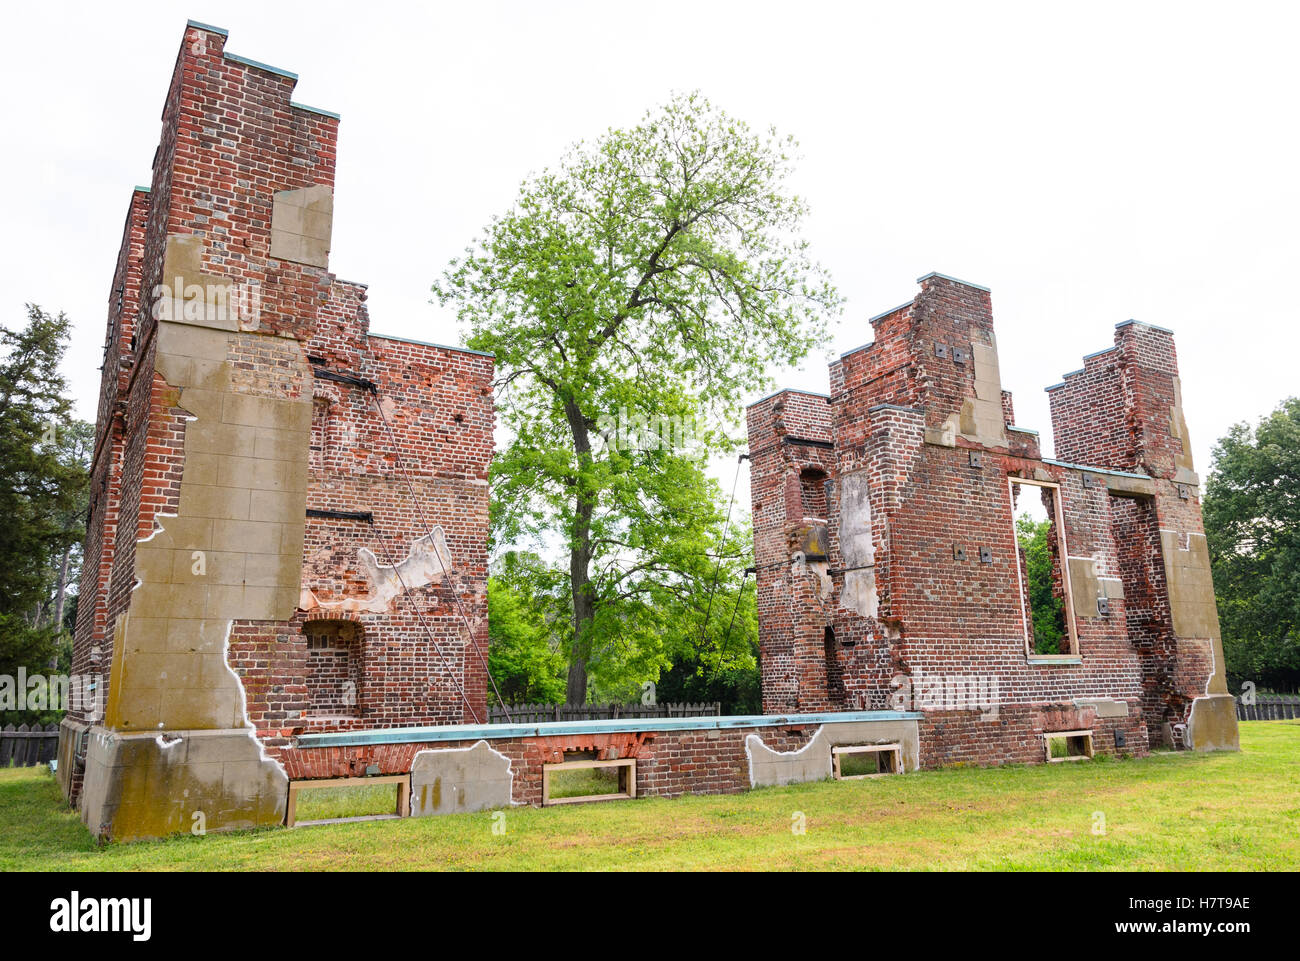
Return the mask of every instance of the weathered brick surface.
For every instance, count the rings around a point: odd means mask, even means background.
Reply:
[[[1093,730],[1094,751],[1098,754],[1118,754],[1142,752],[1147,728],[1136,714],[1123,718],[1070,717],[1068,713],[1039,710],[1031,706],[1005,709],[995,718],[985,718],[978,711],[958,712],[934,712],[921,722],[920,741],[924,768],[955,765],[987,765],[991,763],[1039,763],[1045,761],[1045,749],[1041,733],[1045,730]],[[1124,742],[1120,747],[1116,733],[1122,734]]]
[[[225,34],[191,24],[187,27],[163,107],[163,128],[149,188],[133,191],[112,287],[92,478],[92,500],[73,664],[77,673],[110,673],[116,623],[131,601],[137,541],[153,535],[159,518],[178,513],[189,410],[157,371],[160,288],[173,288],[171,265],[186,251],[198,250],[184,277],[255,295],[250,316],[240,316],[223,363],[234,392],[257,398],[312,398],[314,409],[307,510],[369,512],[374,521],[309,516],[303,546],[303,602],[288,621],[235,620],[231,623],[226,661],[242,681],[247,721],[273,740],[289,730],[486,720],[486,602],[487,472],[492,450],[491,356],[371,334],[363,285],[338,280],[328,269],[271,255],[272,214],[278,193],[333,186],[339,122],[335,117],[290,103],[294,77],[225,55]],[[416,539],[440,530],[450,564],[428,576],[415,576],[377,610],[350,612],[348,602],[377,591],[358,555],[370,549],[379,565],[401,564]],[[328,664],[309,653],[304,624],[310,619],[344,622],[356,638]],[[355,704],[341,704],[343,675],[355,682]]]
[[[637,758],[637,796],[677,796],[688,793],[703,794],[734,793],[750,789],[749,760],[745,751],[745,738],[756,733],[767,747],[782,752],[799,750],[818,731],[818,725],[798,724],[779,727],[736,728],[721,730],[640,732],[490,739],[491,748],[511,759],[514,804],[539,804],[542,799],[542,772],[545,764],[563,762],[566,752],[594,752],[597,759]],[[296,748],[287,741],[272,741],[268,749],[281,760],[292,779],[359,776],[369,770],[384,774],[410,772],[414,757],[421,749],[441,750],[470,747],[475,741],[463,740],[350,747]]]
[[[486,721],[486,611],[487,469],[492,449],[491,358],[484,355],[369,335],[363,286],[336,281],[306,350],[316,370],[342,372],[377,383],[377,394],[317,376],[312,387],[315,408],[308,509],[369,512],[374,526],[362,521],[309,517],[304,544],[303,586],[322,606],[311,610],[310,617],[331,617],[330,606],[367,593],[372,587],[358,566],[358,547],[370,548],[381,565],[401,563],[415,538],[437,525],[442,529],[455,564],[442,584],[410,587],[411,602],[400,596],[385,613],[360,613],[358,710],[352,719],[316,719],[303,675],[308,659],[302,626],[306,611],[292,625],[239,623],[232,638],[231,660],[245,680],[250,721],[261,731],[295,728],[311,730]]]
[[[1077,698],[1110,698],[1128,704],[1128,717],[1093,719],[1098,751],[1114,750],[1113,728],[1125,731],[1125,750],[1143,752],[1164,723],[1180,723],[1214,672],[1212,642],[1174,636],[1159,530],[1202,533],[1196,490],[1180,498],[1177,480],[1195,482],[1179,408],[1176,358],[1169,332],[1132,322],[1118,327],[1115,347],[1087,358],[1085,368],[1051,391],[1057,449],[1063,462],[1147,475],[1141,493],[1081,467],[1041,460],[1036,434],[1014,429],[1011,397],[998,386],[990,295],[986,289],[930,274],[914,301],[874,318],[875,340],[831,364],[829,398],[788,391],[763,399],[748,410],[765,711],[861,710],[899,705],[897,693],[918,679],[993,678],[997,685],[999,717],[926,707],[922,734],[923,763],[1030,761],[1042,759],[1041,733],[1067,721]],[[1069,556],[1091,559],[1097,577],[1122,581],[1126,598],[1111,597],[1105,617],[1092,610],[1093,596],[1080,599],[1085,615],[1065,606],[1078,634],[1078,661],[1041,662],[1028,647],[1014,518],[1012,477],[1059,484]],[[808,524],[796,492],[810,467],[829,477],[824,565],[798,560]],[[844,537],[870,538],[876,609],[870,611],[846,579],[868,576],[845,561]],[[847,523],[841,509],[846,495],[852,499]],[[1035,488],[1021,485],[1019,496],[1035,496]]]

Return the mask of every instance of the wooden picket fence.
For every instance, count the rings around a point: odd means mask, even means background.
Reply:
[[[546,704],[492,705],[489,710],[489,722],[494,723],[536,723],[575,720],[663,718],[721,716],[721,702],[685,702],[647,705],[639,704]]]
[[[11,766],[24,767],[46,763],[56,757],[57,751],[59,726],[52,723],[46,726],[22,724],[16,727],[12,724],[6,725],[0,732],[0,769]]]
[[[1280,720],[1300,718],[1300,697],[1271,698],[1261,697],[1252,704],[1246,704],[1237,699],[1237,716],[1239,720]]]

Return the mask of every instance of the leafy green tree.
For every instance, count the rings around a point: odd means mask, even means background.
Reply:
[[[497,565],[488,582],[489,636],[489,670],[506,704],[531,703],[560,703],[564,701],[566,668],[563,640],[567,632],[562,626],[557,632],[556,625],[571,622],[559,572],[548,570],[537,556],[509,552]]]
[[[0,510],[5,522],[0,525],[0,674],[16,675],[20,666],[37,673],[48,673],[66,642],[62,635],[68,589],[76,580],[80,543],[84,536],[90,427],[72,418],[72,405],[59,367],[70,333],[70,323],[64,315],[53,316],[30,304],[26,324],[21,330],[0,329]]]
[[[715,643],[701,641],[698,634],[691,635],[676,650],[672,666],[660,675],[656,683],[656,700],[667,703],[694,702],[720,702],[723,714],[761,714],[761,686],[758,662],[758,636],[754,581],[730,577],[724,589],[720,584],[715,612],[723,616],[709,627],[721,635]]]
[[[742,396],[770,386],[768,371],[777,364],[794,364],[826,338],[826,320],[841,301],[798,235],[805,204],[786,189],[794,143],[771,132],[761,136],[693,94],[677,97],[630,129],[611,130],[592,145],[577,144],[558,167],[525,180],[513,209],[490,223],[481,239],[450,267],[433,289],[442,303],[454,303],[470,331],[467,344],[496,356],[498,412],[511,437],[493,464],[493,535],[496,544],[559,543],[566,553],[572,624],[568,645],[567,700],[586,701],[592,655],[603,651],[607,670],[621,657],[628,675],[652,666],[661,653],[630,650],[627,637],[646,637],[676,615],[660,606],[669,596],[680,597],[697,575],[700,557],[717,538],[720,493],[704,472],[707,454],[737,449],[725,426],[736,422]]]
[[[1027,581],[1034,649],[1039,654],[1065,653],[1061,648],[1061,640],[1065,633],[1063,599],[1056,593],[1053,571],[1053,556],[1050,537],[1051,525],[1047,518],[1037,522],[1029,514],[1021,514],[1016,521],[1017,539],[1021,548]]]
[[[75,598],[80,575],[86,520],[89,510],[89,474],[95,436],[95,425],[73,418],[57,431],[56,449],[60,463],[76,481],[75,499],[71,507],[57,508],[54,512],[54,522],[70,535],[57,544],[48,560],[46,598],[42,604],[38,618],[41,623],[56,626],[69,631],[75,621],[68,619],[68,606]],[[76,534],[76,540],[69,539]]]
[[[594,701],[636,702],[644,698],[646,681],[658,685],[657,701],[717,701],[749,707],[757,697],[756,620],[752,582],[738,596],[748,540],[747,527],[738,523],[726,540],[735,557],[718,557],[713,549],[683,561],[684,572],[664,570],[641,589],[611,603],[599,605],[602,616],[617,621],[603,630],[589,657],[589,693]],[[566,701],[566,653],[572,634],[572,611],[567,572],[534,554],[508,550],[495,564],[489,584],[490,668],[506,703]]]
[[[1279,690],[1293,690],[1300,682],[1300,398],[1288,398],[1253,429],[1246,423],[1237,424],[1216,444],[1202,507],[1223,636],[1226,667],[1234,682],[1248,680]]]

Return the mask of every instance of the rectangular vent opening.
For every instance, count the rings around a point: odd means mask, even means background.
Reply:
[[[636,761],[633,757],[609,760],[581,759],[543,765],[543,806],[561,804],[630,799],[636,797]]]
[[[901,773],[903,769],[900,743],[887,743],[885,744],[855,745],[836,746],[832,748],[833,773],[836,780],[852,780],[878,777],[886,775]]]
[[[1042,735],[1044,739],[1046,758],[1048,762],[1078,761],[1091,759],[1094,755],[1092,730],[1080,731],[1046,732]]]
[[[287,827],[388,819],[409,816],[410,774],[361,777],[301,780],[290,781],[286,820]],[[304,791],[309,792],[300,799],[299,794]]]

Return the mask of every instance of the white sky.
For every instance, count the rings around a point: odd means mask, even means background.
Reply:
[[[71,314],[78,328],[67,366],[82,417],[93,418],[110,281],[131,187],[148,183],[163,99],[187,16],[231,31],[226,50],[300,74],[295,100],[342,114],[331,267],[341,278],[369,283],[373,330],[448,344],[460,340],[454,317],[429,303],[429,284],[493,214],[508,208],[522,177],[556,161],[568,143],[635,120],[674,91],[698,88],[724,109],[760,128],[770,123],[800,139],[802,158],[796,187],[813,206],[805,235],[849,301],[834,344],[836,354],[872,339],[866,318],[913,297],[916,277],[934,270],[992,287],[1004,388],[1014,391],[1018,425],[1051,433],[1044,388],[1112,341],[1114,323],[1131,317],[1175,330],[1196,466],[1205,475],[1211,445],[1234,421],[1255,420],[1300,388],[1295,279],[1300,221],[1297,8],[1278,5],[963,3],[762,4],[753,2],[356,4],[191,1],[184,4],[10,4],[0,39],[0,106],[3,110],[3,323],[19,326],[27,300]],[[827,367],[820,356],[779,377],[780,385],[826,391]],[[735,469],[729,461],[716,470],[727,492]]]

